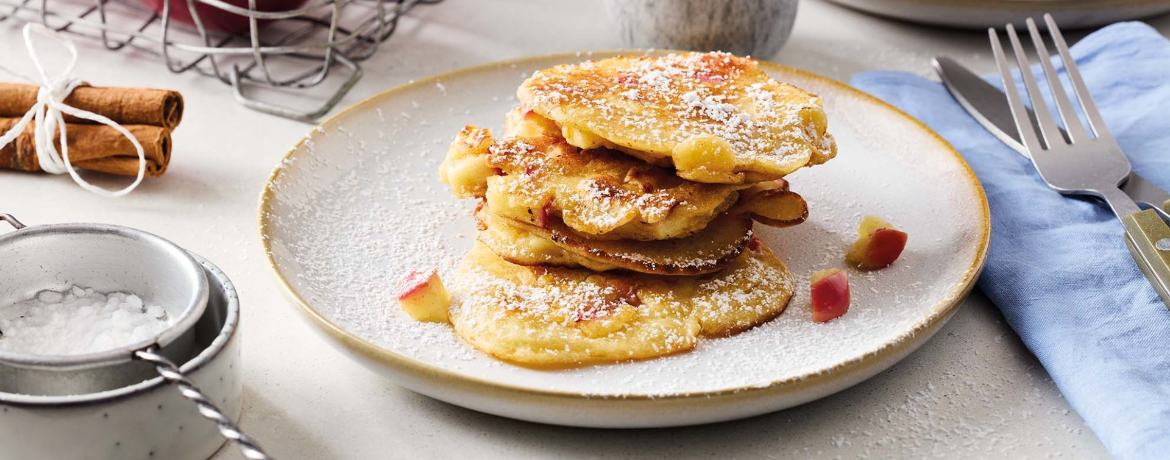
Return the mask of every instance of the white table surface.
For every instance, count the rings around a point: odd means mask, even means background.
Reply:
[[[682,429],[619,431],[575,429],[519,422],[458,408],[405,390],[347,360],[316,336],[283,299],[264,261],[257,232],[257,201],[265,179],[282,156],[311,126],[253,112],[235,104],[227,87],[203,76],[170,74],[147,56],[111,52],[83,43],[80,74],[96,84],[169,87],[183,92],[187,105],[184,121],[175,133],[173,162],[164,178],[148,181],[130,196],[116,201],[94,196],[75,186],[68,178],[0,171],[0,212],[13,213],[28,224],[74,221],[106,222],[137,227],[163,236],[214,261],[235,281],[242,300],[245,372],[245,406],[242,427],[280,459],[456,458],[991,458],[1108,458],[1102,446],[1058,392],[1050,378],[984,296],[976,291],[935,338],[892,369],[842,393],[794,409],[741,421]],[[341,105],[347,105],[413,78],[475,64],[536,54],[621,47],[618,39],[597,1],[449,0],[441,5],[417,7],[375,58],[365,64],[366,75]],[[893,69],[929,74],[929,57],[946,53],[983,71],[992,70],[985,33],[948,31],[869,17],[831,4],[803,0],[794,35],[775,60],[845,81],[858,70]],[[7,64],[20,66],[19,29],[8,22],[0,23]],[[214,459],[241,458],[235,447],[225,447]],[[1170,19],[1152,20],[1160,30],[1170,30]]]

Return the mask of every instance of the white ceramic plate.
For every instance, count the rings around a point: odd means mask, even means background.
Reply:
[[[1170,12],[1170,0],[829,0],[846,6],[878,15],[910,21],[950,27],[981,29],[992,27],[1001,28],[1009,22],[1021,28],[1028,17],[1038,19],[1045,13],[1051,13],[1059,26],[1063,29],[1098,27],[1116,22],[1141,18]],[[1043,20],[1038,23],[1043,28]]]
[[[505,112],[517,104],[514,90],[531,72],[560,63],[610,56],[612,52],[530,58],[455,71],[395,88],[349,108],[311,131],[273,172],[260,205],[260,232],[276,277],[292,301],[328,341],[359,362],[417,392],[480,411],[537,422],[594,427],[654,427],[705,423],[750,416],[790,407],[837,392],[886,369],[927,340],[944,323],[971,288],[985,258],[989,232],[988,210],[983,192],[968,166],[948,144],[919,122],[872,97],[832,80],[768,63],[764,67],[777,78],[822,95],[841,151],[833,161],[789,176],[793,189],[807,198],[811,217],[800,226],[781,230],[757,227],[760,235],[789,265],[800,284],[788,310],[773,322],[730,338],[705,340],[691,353],[645,361],[553,371],[529,369],[502,363],[469,347],[447,325],[412,322],[397,306],[391,291],[398,278],[412,269],[434,267],[447,274],[474,242],[473,202],[456,200],[436,176],[448,144],[461,127],[469,123],[500,130]],[[806,281],[813,270],[840,266],[863,214],[883,215],[910,234],[907,250],[893,267],[868,274],[851,273],[853,303],[848,315],[823,325],[811,322]]]

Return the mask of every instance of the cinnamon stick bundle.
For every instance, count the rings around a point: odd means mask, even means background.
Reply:
[[[75,169],[84,169],[120,175],[137,176],[139,159],[132,143],[114,128],[102,124],[67,123],[66,134],[71,162]],[[170,128],[158,126],[131,124],[122,124],[142,146],[147,162],[145,172],[146,177],[158,177],[164,173],[169,163],[171,148]],[[0,168],[33,171],[41,170],[35,151],[34,123],[30,123],[12,143],[0,148]],[[6,132],[19,122],[20,118],[0,118],[0,132]],[[53,141],[59,153],[61,148],[59,136],[54,136]]]
[[[183,98],[178,92],[166,90],[134,88],[81,86],[75,89],[63,102],[72,107],[104,116],[125,127],[142,146],[147,160],[145,176],[158,177],[166,171],[171,151],[171,132],[181,121],[183,110]],[[137,153],[132,143],[112,127],[64,114],[66,132],[71,164],[77,169],[84,169],[120,175],[136,176],[139,168]],[[39,87],[34,85],[0,82],[0,133],[7,132],[36,104]],[[35,153],[34,123],[30,123],[16,140],[0,148],[0,168],[33,171],[42,171]],[[61,148],[59,134],[54,134],[53,141],[59,153]]]
[[[174,129],[181,121],[183,110],[183,98],[177,91],[155,89],[135,88],[79,86],[62,102],[78,109],[99,114],[124,125],[150,125]],[[0,117],[6,118],[13,117],[20,118],[37,102],[38,86],[29,84],[11,83],[0,82]],[[88,120],[78,119],[65,114],[65,122],[70,123],[93,123]]]

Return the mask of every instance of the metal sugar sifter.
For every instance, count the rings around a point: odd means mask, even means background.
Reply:
[[[31,298],[44,289],[62,290],[73,285],[84,285],[100,292],[127,291],[136,293],[167,309],[166,315],[173,320],[168,328],[148,339],[103,352],[73,355],[40,355],[0,350],[0,392],[45,396],[85,394],[117,389],[152,378],[156,373],[176,385],[183,396],[195,403],[202,416],[216,423],[222,436],[237,442],[245,458],[259,460],[271,458],[185,377],[175,362],[183,363],[194,354],[195,326],[207,307],[209,288],[207,276],[201,266],[182,248],[153,234],[122,226],[85,223],[43,225],[27,227],[9,214],[0,214],[0,221],[6,222],[17,230],[0,236],[0,306]]]

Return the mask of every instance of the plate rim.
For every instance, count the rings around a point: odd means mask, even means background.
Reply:
[[[669,50],[616,49],[544,54],[490,62],[451,70],[409,81],[370,96],[330,116],[312,128],[283,155],[265,182],[258,208],[258,231],[266,262],[283,294],[310,323],[352,352],[372,360],[449,387],[461,384],[516,395],[575,400],[604,400],[608,399],[670,401],[780,393],[793,393],[849,378],[874,363],[899,355],[904,355],[921,345],[923,337],[929,337],[949,319],[972,290],[986,262],[990,237],[990,209],[982,184],[962,155],[947,141],[924,123],[885,101],[834,79],[807,71],[763,60],[758,61],[763,68],[794,74],[822,83],[870,102],[908,120],[935,139],[958,161],[978,199],[981,210],[981,233],[976,254],[961,283],[948,293],[948,301],[935,305],[930,314],[916,323],[908,331],[857,357],[829,367],[766,383],[714,390],[659,394],[640,393],[615,395],[565,391],[503,383],[461,373],[416,360],[372,343],[346,330],[327,318],[302,297],[282,273],[274,258],[266,217],[275,199],[274,184],[279,180],[285,165],[315,132],[324,132],[325,126],[339,122],[344,117],[378,101],[421,86],[430,86],[449,78],[515,64],[554,59],[591,59],[595,56],[632,55],[674,52]]]

